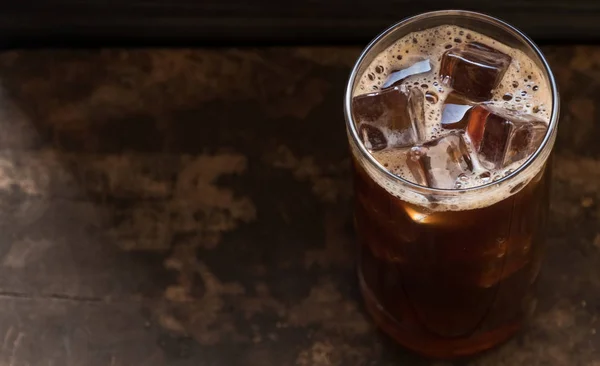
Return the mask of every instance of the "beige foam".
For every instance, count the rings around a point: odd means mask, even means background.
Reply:
[[[512,60],[498,88],[494,90],[491,103],[499,107],[519,110],[534,115],[548,123],[552,107],[552,98],[550,89],[542,71],[537,66],[534,61],[521,51],[507,46],[489,37],[467,29],[456,26],[446,25],[408,34],[394,43],[374,59],[360,78],[354,90],[354,96],[379,90],[391,71],[406,68],[420,60],[429,59],[432,67],[431,72],[407,78],[402,84],[407,87],[414,87],[437,94],[439,100],[435,103],[425,102],[426,127],[424,132],[428,141],[446,134],[440,124],[441,110],[445,99],[451,90],[440,83],[437,77],[442,55],[447,49],[448,45],[455,46],[461,43],[474,41],[482,43],[511,56]],[[449,197],[447,204],[436,204],[436,210],[462,210],[488,206],[505,198],[519,191],[511,189],[525,181],[529,181],[537,174],[543,165],[538,163],[534,170],[529,169],[521,174],[500,190],[495,189],[493,194],[483,194],[476,200],[461,200]],[[393,174],[414,182],[412,175],[405,165],[404,149],[373,153],[374,157]],[[397,182],[390,181],[375,170],[369,174],[393,195],[414,203],[427,204],[429,200],[402,189]],[[490,172],[492,176],[483,180],[478,178],[478,172],[462,182],[462,188],[477,187],[502,178],[521,166],[526,159],[499,170]],[[513,98],[507,102],[501,97],[509,93]]]

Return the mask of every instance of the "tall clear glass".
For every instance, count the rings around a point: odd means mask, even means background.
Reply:
[[[506,340],[519,330],[536,305],[534,287],[541,265],[549,201],[550,167],[549,161],[556,137],[559,111],[559,100],[554,78],[539,48],[524,34],[502,21],[479,13],[452,10],[426,13],[402,21],[383,32],[368,45],[356,63],[347,86],[344,104],[347,129],[353,160],[356,202],[355,207],[355,225],[358,238],[358,271],[361,289],[368,310],[380,328],[402,345],[419,353],[436,358],[451,358],[469,355],[488,349]],[[460,190],[450,190],[426,188],[391,174],[367,150],[359,137],[351,108],[352,97],[359,78],[375,57],[397,40],[412,32],[448,24],[457,25],[486,35],[527,54],[542,71],[553,99],[549,129],[541,145],[523,165],[502,179],[482,186]]]

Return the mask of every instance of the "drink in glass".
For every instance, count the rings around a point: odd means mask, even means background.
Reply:
[[[403,20],[380,35],[366,48],[353,69],[345,96],[345,113],[353,163],[356,200],[355,223],[358,239],[358,270],[361,289],[368,310],[380,328],[402,345],[419,353],[436,358],[450,358],[474,354],[500,344],[518,331],[535,307],[536,301],[533,289],[540,269],[548,210],[550,174],[549,160],[556,136],[559,102],[554,78],[542,54],[531,40],[510,25],[486,15],[464,11],[438,11]]]

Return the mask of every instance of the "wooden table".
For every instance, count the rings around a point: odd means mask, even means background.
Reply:
[[[341,101],[345,83],[360,48],[305,48],[245,49],[32,50],[3,52],[0,60],[0,365],[20,366],[173,365],[217,366],[451,365],[424,360],[401,349],[375,330],[362,307],[355,277],[349,163]],[[544,47],[559,82],[564,105],[555,157],[552,213],[546,260],[541,278],[537,316],[529,328],[504,346],[467,363],[471,365],[600,365],[600,106],[600,46],[560,47]]]

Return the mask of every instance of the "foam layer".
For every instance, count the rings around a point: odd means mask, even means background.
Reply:
[[[442,54],[450,48],[462,43],[475,41],[489,46],[511,56],[512,60],[497,89],[493,91],[492,100],[488,103],[502,108],[511,109],[534,115],[548,124],[552,108],[552,98],[550,89],[542,71],[537,66],[534,61],[521,51],[507,46],[491,38],[476,32],[456,26],[445,25],[406,35],[376,56],[355,85],[354,96],[379,90],[392,71],[406,68],[423,59],[429,59],[432,67],[431,72],[410,77],[403,81],[404,86],[410,88],[420,88],[428,94],[425,104],[426,128],[425,134],[428,141],[448,133],[441,128],[440,119],[443,102],[451,90],[440,83],[438,75]],[[485,207],[506,198],[515,193],[522,187],[538,173],[543,164],[534,164],[535,169],[528,169],[517,177],[501,187],[497,185],[491,194],[480,193],[475,199],[471,200],[447,197],[434,205],[436,210],[461,210]],[[372,155],[390,172],[407,180],[415,182],[404,162],[406,149],[378,151]],[[399,183],[389,179],[376,170],[370,171],[369,167],[365,166],[370,175],[392,194],[410,202],[422,205],[430,205],[432,198],[404,190]],[[527,158],[499,170],[481,175],[483,169],[475,169],[475,173],[470,175],[460,182],[459,189],[477,187],[501,179],[520,167]],[[542,163],[546,160],[541,157],[538,161]]]

